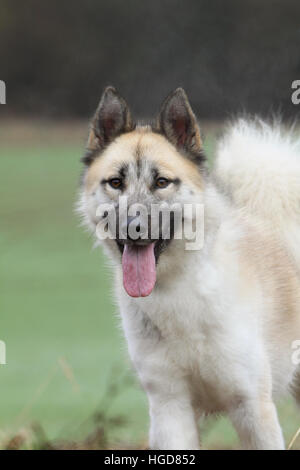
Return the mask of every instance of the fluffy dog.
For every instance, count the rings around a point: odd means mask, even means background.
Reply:
[[[113,263],[115,274],[115,289],[130,356],[149,401],[150,417],[150,446],[154,449],[199,449],[197,421],[201,415],[218,412],[229,414],[245,449],[284,449],[284,442],[274,403],[275,396],[291,391],[300,402],[300,367],[293,358],[293,346],[300,337],[300,161],[299,144],[276,124],[270,126],[258,120],[240,120],[231,125],[219,142],[213,171],[207,172],[199,126],[184,91],[178,88],[166,98],[154,126],[142,126],[134,124],[127,105],[113,87],[105,90],[92,122],[84,162],[85,166],[80,193],[79,208],[85,222],[95,234],[107,214],[98,209],[111,204],[118,216],[120,211],[120,196],[126,196],[129,205],[140,203],[149,211],[153,205],[170,207],[201,204],[204,208],[203,231],[205,240],[201,249],[187,250],[185,236],[176,237],[177,228],[170,216],[170,237],[162,236],[160,224],[157,239],[152,238],[140,213],[126,218],[125,229],[127,237],[120,237],[121,225],[115,221],[116,235],[100,241]],[[130,224],[141,234],[137,238],[127,235]],[[111,222],[106,230],[113,232]]]

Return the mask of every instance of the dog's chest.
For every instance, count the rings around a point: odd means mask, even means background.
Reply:
[[[201,370],[204,376],[208,364],[213,365],[218,352],[223,349],[224,343],[224,336],[226,334],[224,322],[222,316],[222,309],[218,301],[219,293],[199,288],[199,284],[196,278],[184,282],[181,286],[174,285],[171,290],[157,291],[151,300],[149,299],[149,306],[147,309],[147,314],[153,323],[159,330],[168,351],[168,355],[181,367],[187,370],[189,369],[193,371]]]
[[[175,279],[158,287],[149,297],[141,300],[140,305],[159,330],[164,338],[169,338],[170,340],[183,341],[187,344],[201,343],[207,340],[212,341],[213,337],[220,328],[223,328],[223,320],[221,315],[222,307],[220,303],[224,297],[221,291],[222,280],[214,268],[210,268],[204,273],[199,270],[191,270],[188,276],[183,274]]]

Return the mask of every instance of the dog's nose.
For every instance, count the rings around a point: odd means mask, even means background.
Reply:
[[[147,238],[148,234],[148,231],[147,220],[143,221],[140,215],[135,215],[137,216],[128,216],[127,218],[125,230],[122,232],[127,234],[127,239],[131,241],[135,241]]]

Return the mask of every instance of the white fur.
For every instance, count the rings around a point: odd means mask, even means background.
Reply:
[[[233,199],[235,203],[280,224],[284,224],[287,218],[299,217],[300,188],[300,139],[290,131],[286,131],[277,123],[270,125],[258,119],[252,122],[241,119],[230,127],[225,135],[219,142],[215,167],[215,173]]]
[[[242,118],[230,126],[218,145],[216,162],[214,168],[214,175],[217,181],[228,194],[235,204],[246,212],[253,214],[271,225],[272,229],[280,232],[281,236],[285,237],[287,245],[300,265],[300,232],[299,228],[300,220],[300,138],[292,129],[284,129],[280,122],[268,124],[257,117],[254,121],[248,121]]]

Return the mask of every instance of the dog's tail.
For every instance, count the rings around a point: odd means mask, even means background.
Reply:
[[[215,167],[215,177],[237,206],[271,221],[279,227],[290,219],[299,220],[300,214],[300,138],[292,131],[284,131],[278,122],[270,125],[258,119],[250,121],[240,119],[228,129],[224,136],[219,142]]]
[[[247,214],[252,214],[271,225],[272,229],[281,233],[294,253],[299,251],[300,237],[300,140],[293,129],[287,131],[277,122],[270,125],[259,119],[250,120],[240,119],[229,127],[218,146],[214,172],[217,183],[228,195],[235,205]]]

